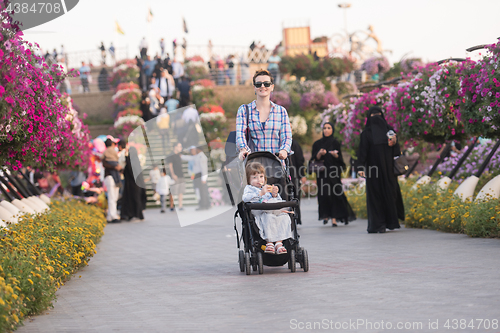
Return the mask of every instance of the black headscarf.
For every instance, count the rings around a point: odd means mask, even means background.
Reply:
[[[329,150],[333,143],[335,139],[334,138],[335,129],[334,125],[330,122],[326,122],[323,126],[323,129],[325,125],[328,124],[332,127],[332,134],[329,136],[325,136],[323,130],[323,137],[319,140],[317,141],[318,143],[317,147],[319,148],[318,150],[322,148]]]
[[[367,113],[367,118],[365,128],[365,130],[371,130],[372,136],[373,144],[377,145],[380,144],[388,144],[387,132],[393,128],[388,125],[384,117],[383,112],[381,108],[377,106],[371,106]],[[372,114],[377,114],[380,113],[380,115],[372,116]]]

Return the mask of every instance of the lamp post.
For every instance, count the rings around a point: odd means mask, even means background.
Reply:
[[[344,28],[347,36],[349,36],[347,28],[347,24],[346,9],[351,7],[351,4],[347,3],[341,3],[337,5],[339,6],[337,7],[344,9]]]

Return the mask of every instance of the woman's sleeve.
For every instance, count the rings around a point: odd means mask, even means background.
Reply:
[[[247,144],[245,134],[248,125],[246,119],[246,109],[244,105],[241,105],[238,110],[237,114],[236,123],[236,145],[238,150],[245,148],[246,148],[247,151],[251,151]]]
[[[292,139],[292,135],[290,123],[288,115],[286,109],[283,107],[281,107],[282,117],[282,122],[280,132],[280,150],[284,150],[288,153],[290,153],[291,149]]]
[[[296,151],[294,151],[295,158],[297,162],[298,174],[300,178],[305,177],[306,175],[304,165],[305,160],[304,157],[303,152],[299,144],[297,142],[296,147]]]
[[[312,147],[312,150],[311,161],[316,160],[317,160],[316,157],[320,149],[319,149],[318,145],[318,141],[314,142],[314,143]]]
[[[397,157],[401,155],[401,149],[399,144],[398,142],[392,147],[393,149],[393,153],[394,157]]]
[[[338,150],[338,158],[337,158],[339,162],[340,166],[342,169],[343,172],[346,168],[346,165],[344,159],[343,161],[343,157],[341,147],[341,143],[339,142],[337,142],[337,146],[336,150]]]
[[[360,144],[358,149],[357,158],[357,163],[358,171],[360,167],[364,167],[366,164],[368,148],[369,148],[369,144],[366,132],[362,132],[361,135],[360,140]],[[359,171],[363,171],[365,170],[361,170]]]

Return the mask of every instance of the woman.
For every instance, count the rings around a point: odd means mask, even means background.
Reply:
[[[327,224],[330,218],[332,221],[332,227],[337,227],[337,220],[346,223],[357,219],[344,193],[341,181],[341,174],[346,167],[342,155],[340,142],[334,138],[334,127],[332,123],[328,122],[323,125],[323,137],[313,144],[311,161],[324,161],[325,170],[316,172],[318,190],[319,220],[323,220],[323,224]]]
[[[128,221],[135,217],[144,220],[143,211],[146,207],[146,199],[145,185],[142,173],[140,173],[135,179],[133,171],[132,163],[139,163],[137,149],[134,147],[130,147],[126,156],[126,165],[124,171],[124,177],[125,181],[123,194],[121,204],[121,219]]]
[[[142,113],[142,117],[144,121],[146,123],[153,118],[153,116],[150,109],[150,99],[148,96],[148,92],[143,92],[142,94],[142,98],[140,106],[140,109]]]
[[[404,220],[404,207],[397,177],[394,173],[394,157],[400,156],[401,152],[395,136],[390,138],[387,134],[393,128],[387,124],[381,108],[375,106],[370,108],[368,112],[365,128],[361,134],[360,143],[358,154],[358,174],[362,177],[366,177],[366,191],[368,222],[367,233],[385,233],[386,229],[392,230],[400,227],[398,219]]]
[[[237,112],[236,127],[236,145],[239,152],[239,157],[242,161],[250,151],[251,152],[250,146],[254,146],[254,151],[268,151],[274,153],[279,153],[279,158],[286,159],[291,149],[292,140],[292,136],[290,124],[287,112],[285,108],[270,101],[271,94],[274,89],[274,80],[270,73],[266,70],[260,70],[257,71],[253,77],[253,82],[256,98],[252,103],[241,105]],[[250,130],[250,135],[253,142],[247,142],[246,137],[247,126]],[[247,125],[247,112],[249,112],[248,119]]]

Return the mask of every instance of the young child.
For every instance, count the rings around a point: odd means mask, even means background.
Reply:
[[[265,253],[270,253],[283,254],[288,252],[281,241],[293,237],[291,229],[291,220],[284,210],[263,211],[259,210],[252,211],[255,217],[255,221],[259,229],[260,236],[267,242],[266,246]],[[247,164],[246,169],[247,185],[244,190],[242,200],[246,202],[268,203],[275,202],[279,202],[283,201],[278,192],[278,187],[273,185],[266,185],[267,179],[263,165],[256,162]]]
[[[161,213],[165,213],[166,205],[165,207],[166,197],[170,194],[170,190],[169,187],[172,183],[171,177],[167,175],[165,168],[161,168],[161,176],[156,184],[156,194],[157,192],[160,196],[161,208]]]

